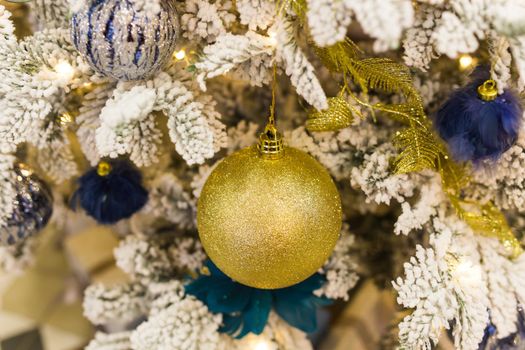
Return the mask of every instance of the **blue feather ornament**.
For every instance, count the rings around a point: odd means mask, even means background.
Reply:
[[[140,172],[133,165],[126,161],[120,160],[113,160],[109,162],[101,161],[96,168],[91,169],[79,179],[79,186],[73,197],[72,203],[74,208],[78,204],[91,216],[97,220],[100,224],[112,224],[122,219],[129,218],[146,204],[149,195],[142,185],[142,177]]]
[[[455,91],[439,110],[434,119],[434,125],[443,140],[447,141],[451,155],[456,161],[461,162],[472,161],[476,166],[486,160],[495,161],[516,142],[521,125],[522,109],[518,97],[509,90],[505,90],[501,95],[497,95],[496,83],[489,79],[489,73],[487,67],[478,67],[473,74],[471,82],[466,86]]]
[[[308,333],[314,332],[318,326],[316,316],[317,308],[332,303],[329,299],[315,296],[313,292],[321,287],[326,281],[323,275],[317,274],[294,286],[275,290],[262,290],[243,285],[232,280],[216,267],[211,261],[207,261],[206,266],[209,272],[194,280],[186,286],[186,293],[194,296],[206,304],[212,313],[223,313],[223,325],[219,331],[232,335],[239,339],[250,333],[261,334],[266,326],[271,308],[275,310],[277,314],[291,325]]]

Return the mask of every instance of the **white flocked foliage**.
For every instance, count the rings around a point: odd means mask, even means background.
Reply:
[[[275,1],[271,0],[237,0],[236,3],[237,10],[239,11],[241,23],[248,26],[250,30],[256,31],[259,28],[264,30],[272,24],[274,20],[276,5]]]
[[[497,328],[496,338],[503,338],[517,331],[519,307],[525,303],[525,254],[512,260],[499,240],[481,236],[457,218],[443,189],[440,175],[432,173],[395,174],[391,163],[399,153],[390,140],[399,127],[379,115],[373,117],[367,108],[350,101],[356,122],[337,132],[311,133],[303,125],[307,107],[324,110],[341,85],[340,77],[323,69],[311,46],[327,47],[352,37],[357,26],[368,42],[362,56],[372,51],[402,56],[408,66],[433,73],[435,60],[442,55],[455,59],[487,48],[492,77],[498,82],[499,93],[510,87],[522,92],[525,87],[525,3],[521,0],[310,0],[293,2],[277,0],[176,0],[181,26],[176,51],[184,49],[187,56],[175,59],[148,79],[121,83],[95,74],[77,53],[70,40],[69,13],[86,6],[87,0],[35,0],[30,3],[35,33],[23,39],[16,39],[10,13],[0,4],[0,227],[13,213],[16,156],[27,151],[48,178],[59,184],[79,175],[78,160],[84,157],[93,167],[102,158],[126,158],[142,169],[150,200],[140,213],[119,226],[123,238],[114,253],[117,266],[128,275],[130,283],[110,287],[96,284],[87,288],[84,300],[85,316],[104,331],[97,332],[87,350],[245,350],[256,340],[264,339],[271,350],[312,350],[308,337],[272,313],[261,336],[250,335],[240,341],[218,332],[222,317],[211,313],[203,302],[184,294],[184,280],[201,272],[207,256],[196,236],[196,205],[205,181],[223,156],[255,144],[268,108],[265,101],[275,66],[280,79],[277,100],[278,123],[288,145],[303,150],[319,160],[345,193],[342,199],[358,215],[369,213],[391,219],[385,235],[404,235],[393,238],[418,240],[415,255],[403,263],[404,273],[393,281],[398,303],[408,311],[399,325],[399,339],[402,350],[432,349],[448,329],[458,350],[476,350],[489,322]],[[525,142],[522,132],[518,140],[489,171],[474,169],[471,186],[462,192],[466,200],[492,201],[519,227],[525,207]],[[360,237],[345,223],[333,254],[319,271],[327,280],[315,295],[347,301],[359,278],[356,257]],[[429,113],[454,88],[444,75],[420,73],[415,84]],[[0,247],[0,266],[6,270],[19,270],[32,260],[33,239],[15,247]],[[158,15],[161,0],[130,0],[136,10]],[[125,332],[110,333],[112,323],[143,321]],[[355,92],[364,102],[377,103],[376,96]],[[60,116],[72,112],[71,124],[62,125]],[[72,139],[75,135],[82,154],[73,154]],[[380,212],[388,206],[397,217]],[[395,97],[385,96],[386,103],[396,103]],[[291,5],[306,4],[305,11]]]
[[[347,10],[345,1],[317,0],[307,0],[308,10],[307,16],[311,34],[316,43],[321,46],[330,46],[345,39],[348,27],[351,21],[351,18]]]
[[[217,331],[221,321],[221,316],[211,314],[203,303],[191,296],[186,296],[178,302],[161,311],[147,321],[141,324],[131,335],[132,350],[166,349],[183,350],[189,350],[212,349],[216,348],[220,338]]]

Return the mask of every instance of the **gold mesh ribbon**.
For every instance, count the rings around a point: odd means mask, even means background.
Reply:
[[[306,123],[306,128],[310,131],[314,132],[335,131],[350,126],[354,119],[349,103],[342,97],[337,97],[329,98],[328,101],[329,108],[323,111],[313,110],[309,113],[307,122]]]
[[[406,66],[386,58],[359,58],[359,50],[353,42],[348,39],[329,47],[323,48],[314,46],[316,53],[327,68],[335,73],[342,73],[345,81],[340,96],[329,100],[329,109],[325,111],[315,111],[310,113],[307,128],[311,131],[331,131],[350,126],[352,116],[350,106],[343,98],[345,92],[359,104],[373,111],[381,111],[391,118],[405,125],[405,128],[397,132],[393,140],[400,152],[394,163],[396,173],[407,173],[430,169],[438,171],[441,175],[444,189],[459,217],[463,220],[478,234],[497,238],[508,250],[510,256],[517,257],[522,251],[520,243],[513,234],[502,212],[491,202],[483,204],[462,199],[462,189],[468,185],[469,180],[465,166],[456,164],[450,159],[447,148],[435,134],[431,124],[425,113],[421,97],[413,84],[410,72]],[[404,102],[389,105],[379,104],[371,104],[355,96],[348,85],[349,80],[355,82],[365,94],[370,90],[377,90],[388,93],[399,94],[404,97]]]

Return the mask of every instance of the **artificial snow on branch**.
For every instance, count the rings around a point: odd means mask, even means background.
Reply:
[[[80,142],[80,146],[85,156],[93,167],[99,162],[101,156],[97,146],[96,137],[97,131],[101,126],[100,114],[106,103],[113,91],[115,85],[107,83],[103,83],[96,86],[88,93],[83,97],[82,104],[79,110],[79,114],[76,119],[77,127],[76,134]]]
[[[66,28],[69,24],[70,4],[68,0],[35,0],[28,3],[30,7],[33,21],[36,25],[36,30],[41,30],[45,28]]]
[[[149,192],[149,199],[144,211],[158,218],[163,218],[178,225],[181,229],[190,229],[195,227],[195,218],[196,204],[184,189],[180,180],[172,174],[169,173],[165,174],[161,174],[152,181],[151,188]]]
[[[203,52],[205,57],[195,64],[198,72],[197,79],[200,85],[201,89],[206,90],[205,80],[213,78],[227,73],[237,66],[249,61],[256,61],[260,56],[266,57],[263,61],[272,61],[268,58],[273,54],[275,48],[271,39],[256,33],[252,31],[248,31],[245,35],[236,35],[227,33],[218,37],[215,43],[204,48]]]
[[[97,148],[101,156],[107,156],[115,158],[123,154],[129,154],[131,160],[138,166],[147,166],[158,162],[158,147],[163,135],[156,127],[154,118],[151,114],[155,103],[156,93],[154,89],[139,85],[126,90],[123,84],[118,84],[113,93],[112,98],[107,101],[100,114],[101,124],[96,133],[96,140]]]
[[[270,29],[270,33],[274,33],[277,44],[276,49],[276,57],[284,67],[286,73],[290,78],[291,83],[296,89],[298,94],[306,100],[311,105],[318,110],[324,110],[328,108],[328,103],[326,95],[319,81],[314,72],[314,68],[308,60],[295,41],[293,27],[293,23],[287,19],[282,17],[277,20],[276,24]]]
[[[96,332],[94,337],[85,349],[86,350],[129,350],[131,347],[130,339],[131,332],[125,332],[114,333],[108,334],[101,332]]]
[[[102,325],[116,320],[121,321],[131,321],[144,313],[146,308],[144,301],[145,290],[140,284],[125,284],[108,287],[101,284],[94,284],[87,288],[85,292],[83,306],[84,310],[84,314],[93,324]]]
[[[274,21],[276,13],[276,3],[272,0],[236,0],[236,8],[240,15],[240,21],[242,24],[247,25],[250,30],[254,31],[258,29],[267,29]]]
[[[351,253],[355,243],[355,237],[349,231],[349,226],[344,223],[342,230],[341,236],[336,246],[332,255],[322,268],[321,273],[325,274],[327,280],[323,287],[314,293],[319,296],[325,296],[331,299],[338,299],[349,300],[349,292],[357,284],[359,277],[355,271],[357,268],[357,263]]]
[[[307,15],[310,33],[316,44],[322,47],[333,45],[344,40],[347,32],[347,29],[351,22],[351,13],[347,7],[347,1],[317,0],[308,0],[307,2],[308,8]]]
[[[231,0],[219,0],[212,2],[205,0],[185,0],[185,12],[181,18],[181,23],[184,30],[183,36],[191,40],[203,39],[209,43],[214,42],[217,37],[226,33],[226,28],[236,20],[235,15],[230,12],[233,6]]]
[[[131,338],[132,349],[137,350],[164,349],[181,349],[189,350],[212,349],[216,348],[220,338],[217,331],[221,323],[221,316],[211,314],[203,303],[191,296],[186,296],[178,302],[163,310],[143,323],[132,333]]]
[[[408,28],[412,25],[414,17],[414,12],[412,2],[408,0],[370,0],[366,1],[352,0],[343,0],[346,4],[346,6],[352,9],[356,18],[360,23],[364,31],[372,37],[377,39],[374,45],[374,51],[383,51],[398,48],[404,29]]]

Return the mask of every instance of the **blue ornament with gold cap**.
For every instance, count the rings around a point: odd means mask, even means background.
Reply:
[[[139,8],[136,0],[88,0],[79,10],[74,12],[71,21],[71,34],[73,44],[94,70],[101,74],[120,80],[138,80],[147,78],[163,67],[170,59],[175,49],[179,32],[179,22],[174,0],[168,0],[160,1],[160,13],[155,13]]]
[[[85,210],[87,214],[94,218],[101,224],[113,224],[122,219],[128,218],[141,209],[146,203],[148,198],[148,194],[146,190],[142,185],[142,177],[140,172],[130,162],[123,160],[112,160],[110,161],[101,161],[96,168],[91,169],[79,179],[79,186],[73,197],[72,203],[75,208],[78,203]]]
[[[464,87],[455,91],[439,110],[434,119],[434,125],[442,139],[447,142],[450,152],[455,160],[461,162],[472,161],[476,166],[485,161],[495,161],[516,142],[521,125],[522,109],[518,97],[508,89],[504,90],[502,94],[498,94],[497,83],[490,78],[488,69],[484,67],[478,67],[474,72],[470,83]]]

